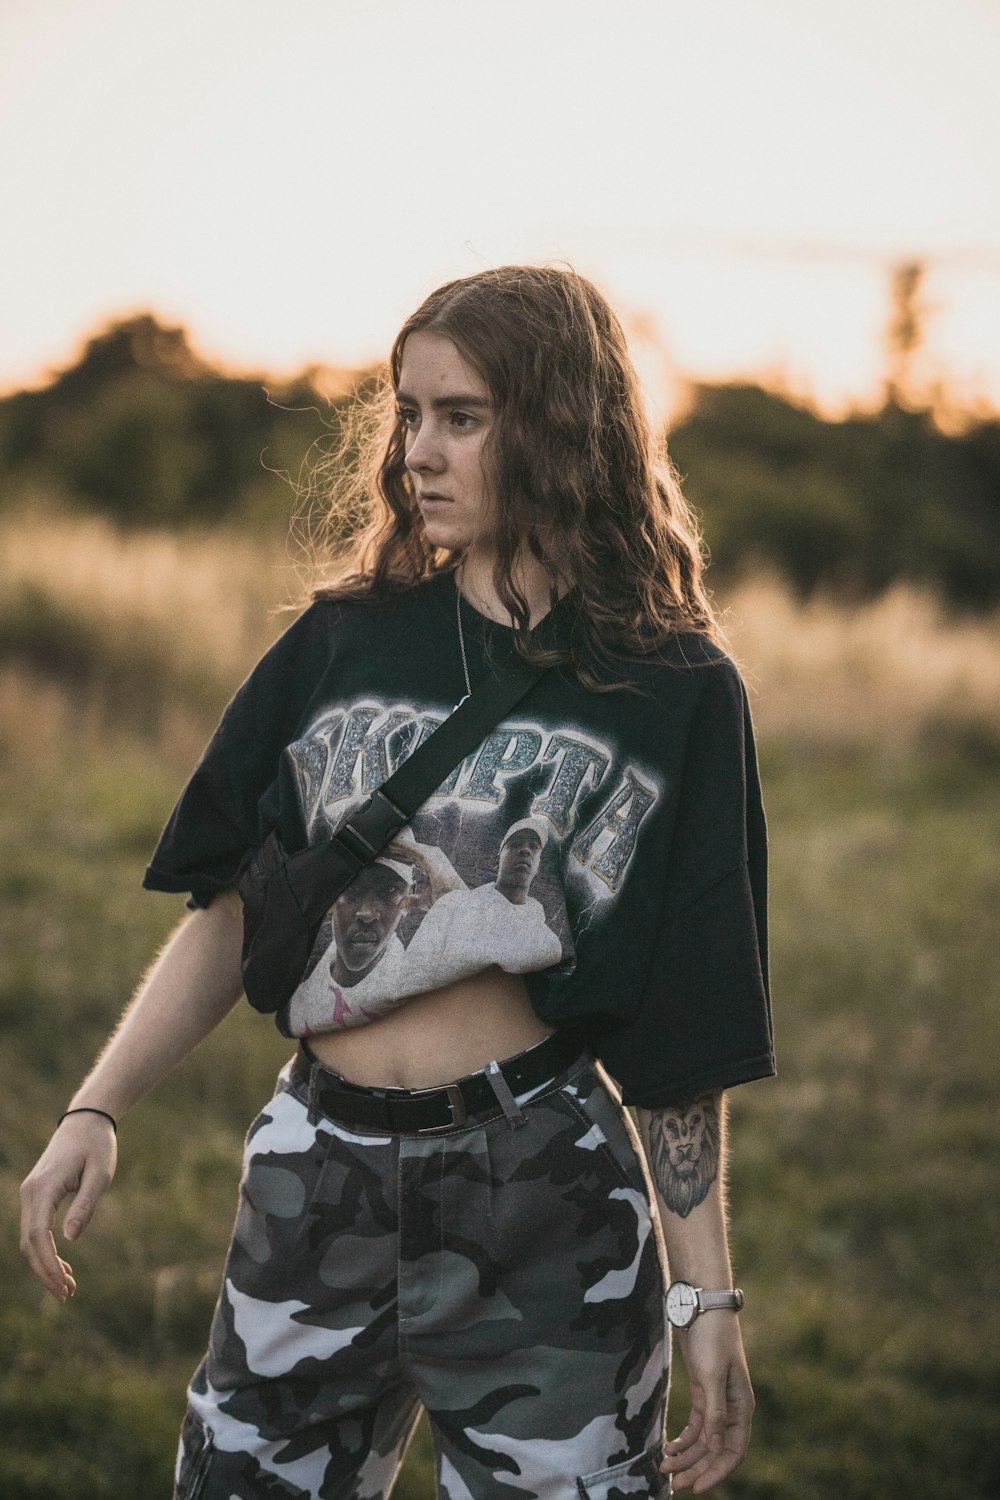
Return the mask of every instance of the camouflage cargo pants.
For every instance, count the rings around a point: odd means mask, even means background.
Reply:
[[[193,1377],[178,1459],[176,1500],[377,1500],[388,1495],[421,1407],[427,1410],[434,1439],[440,1500],[609,1500],[670,1494],[668,1480],[658,1473],[665,1409],[669,1341],[664,1328],[661,1250],[635,1131],[598,1066],[586,1054],[546,1085],[442,1135],[414,1136],[374,1133],[308,1117],[306,1092],[283,1069],[276,1094],[248,1132],[239,1209],[207,1355]]]

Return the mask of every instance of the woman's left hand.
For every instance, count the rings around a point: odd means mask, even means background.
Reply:
[[[727,1311],[712,1311],[699,1316],[689,1330],[677,1336],[689,1379],[691,1394],[691,1412],[687,1424],[678,1437],[667,1442],[661,1469],[672,1477],[674,1489],[690,1488],[693,1494],[703,1494],[734,1471],[745,1458],[749,1444],[754,1401],[737,1315]]]

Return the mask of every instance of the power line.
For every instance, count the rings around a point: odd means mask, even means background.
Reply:
[[[965,245],[922,250],[911,248],[892,250],[859,244],[769,239],[701,232],[673,232],[649,226],[618,227],[558,225],[542,226],[544,237],[575,245],[597,242],[604,249],[667,258],[707,257],[757,260],[859,264],[890,271],[903,262],[917,262],[928,268],[949,268],[1000,274],[1000,247]]]

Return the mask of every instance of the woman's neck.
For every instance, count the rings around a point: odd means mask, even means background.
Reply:
[[[499,595],[493,580],[494,557],[474,551],[467,554],[456,571],[456,583],[461,593],[475,609],[489,618],[507,626],[513,623],[510,614]],[[548,574],[540,562],[530,554],[526,557],[522,554],[516,561],[510,578],[528,601],[531,628],[535,626],[551,609],[551,582]],[[571,581],[560,575],[557,584],[557,591],[560,597],[568,590]]]

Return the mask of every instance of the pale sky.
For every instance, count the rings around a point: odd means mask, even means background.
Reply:
[[[187,327],[198,352],[245,370],[290,373],[311,362],[352,366],[383,356],[401,319],[440,281],[506,261],[567,260],[599,282],[628,322],[646,381],[665,401],[677,377],[759,376],[835,406],[871,398],[879,379],[889,263],[898,257],[929,256],[927,376],[946,380],[960,401],[1000,398],[1000,4],[988,0],[536,0],[0,0],[0,187],[4,212],[0,290],[0,390],[38,382],[110,318],[148,309]]]

